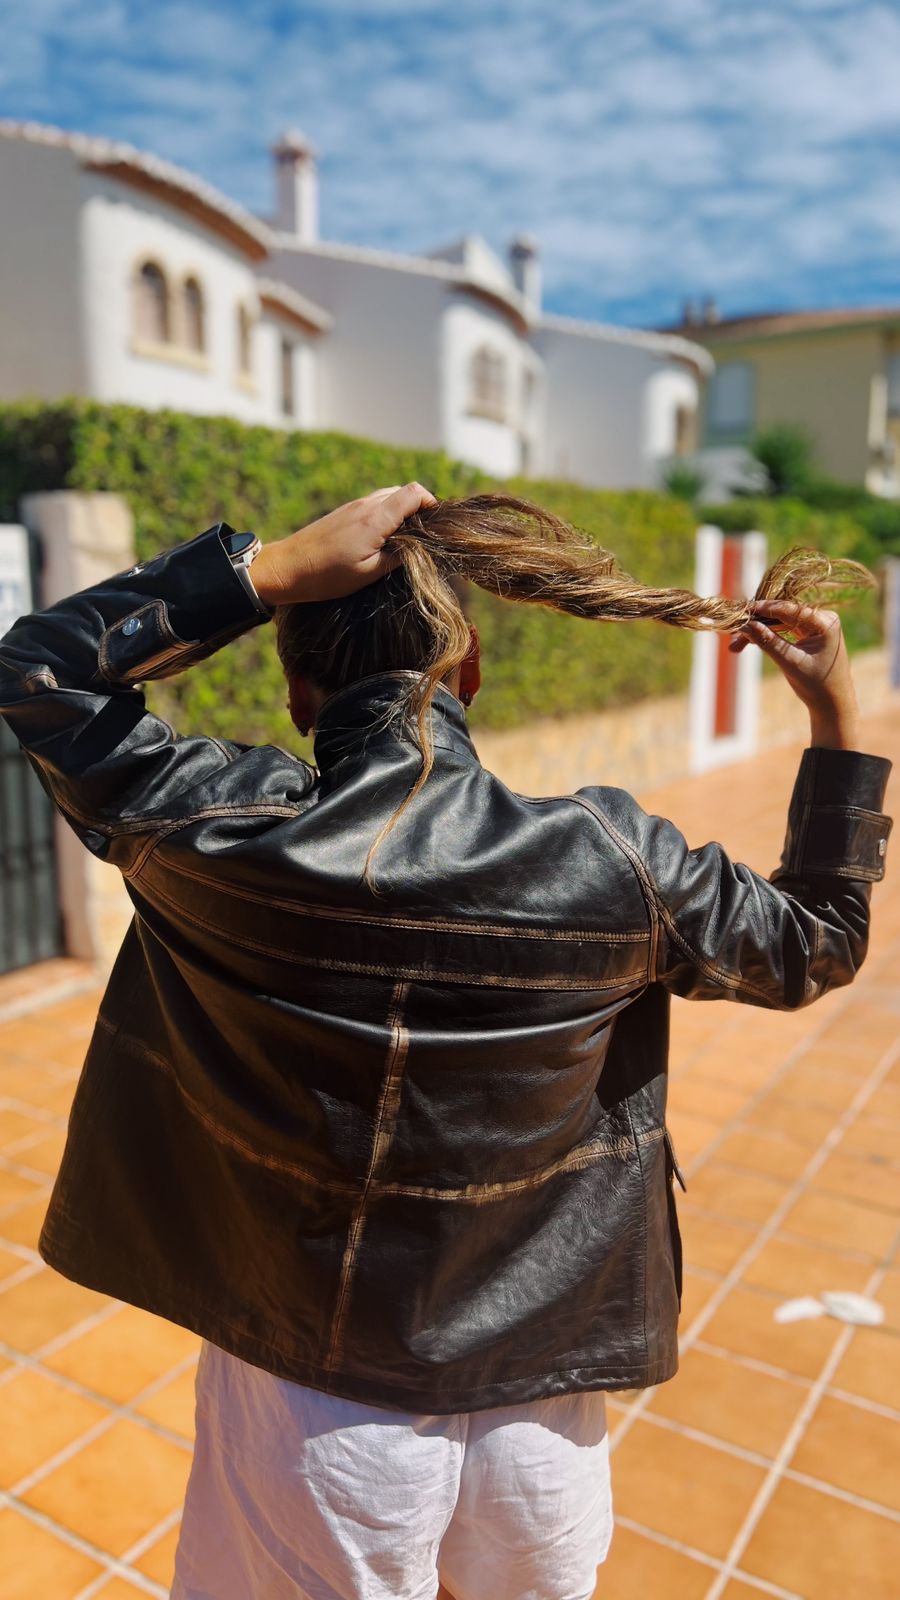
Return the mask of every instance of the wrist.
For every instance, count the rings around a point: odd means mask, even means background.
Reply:
[[[253,561],[248,574],[260,601],[268,608],[272,609],[280,603],[280,588],[277,572],[277,543],[264,546]]]
[[[856,706],[844,708],[818,708],[810,710],[810,746],[835,749],[856,750],[860,748],[859,714]]]

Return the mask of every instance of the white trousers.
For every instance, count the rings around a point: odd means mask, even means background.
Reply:
[[[590,1600],[611,1540],[613,1521],[604,1395],[600,1390],[450,1416],[398,1412],[332,1396],[276,1377],[203,1342],[196,1380],[196,1442],[178,1546],[172,1600],[436,1600],[439,1577],[457,1600]]]

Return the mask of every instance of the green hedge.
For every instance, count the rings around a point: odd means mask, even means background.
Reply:
[[[264,539],[282,536],[334,506],[384,484],[419,479],[441,497],[501,485],[438,452],[400,449],[333,433],[284,432],[213,418],[78,401],[0,405],[0,517],[14,520],[22,494],[51,488],[122,493],[134,512],[138,555],[144,559],[220,519],[256,529]],[[505,604],[473,590],[470,608],[484,643],[484,686],[472,710],[473,725],[507,728],[543,716],[591,711],[686,688],[690,671],[691,635],[650,622],[603,626],[555,615],[543,608]],[[691,586],[695,516],[685,502],[667,494],[596,492],[565,483],[514,479],[501,486],[540,502],[615,551],[625,569],[647,584]],[[183,731],[201,731],[244,740],[297,744],[284,708],[285,692],[269,629],[258,630],[180,678],[152,688],[152,703]],[[869,560],[879,547],[852,516],[805,512],[787,502],[740,503],[740,513],[769,533],[773,555],[794,541]],[[867,597],[846,611],[848,641],[854,648],[877,640],[877,609]]]

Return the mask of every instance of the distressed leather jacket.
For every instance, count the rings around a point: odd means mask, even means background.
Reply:
[[[890,821],[881,810],[891,762],[877,755],[807,747],[799,763],[780,866],[766,879],[711,842],[692,850],[671,821],[646,813],[624,789],[597,785],[546,800],[521,797],[481,767],[456,696],[439,688],[433,711],[435,766],[426,786],[375,856],[376,895],[361,880],[368,845],[414,781],[421,760],[400,699],[411,674],[379,673],[331,695],[318,718],[314,768],[281,749],[177,735],[146,708],[138,682],[178,671],[259,622],[213,527],[188,543],[13,626],[0,647],[0,706],[55,802],[88,848],[123,872],[135,913],[107,987],[73,1105],[65,1152],[39,1242],[43,1259],[66,1276],[180,1323],[246,1361],[302,1384],[387,1407],[447,1414],[575,1391],[656,1385],[676,1372],[680,1250],[665,1113],[670,995],[793,1011],[853,979],[867,952],[871,884],[882,877]]]

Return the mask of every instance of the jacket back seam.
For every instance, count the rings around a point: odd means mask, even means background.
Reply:
[[[301,901],[263,894],[240,886],[225,884],[182,864],[166,861],[163,869],[204,884],[212,882],[217,892],[319,919],[371,924],[387,928],[399,927],[413,931],[422,929],[459,933],[487,934],[502,937],[602,943],[633,943],[651,938],[649,929],[605,931],[570,928],[561,929],[436,918],[417,918],[396,914],[380,914],[361,909],[323,906]]]
[[[338,958],[307,956],[237,934],[188,911],[156,886],[153,893],[187,922],[238,947],[294,964],[323,970],[344,971],[367,975],[456,984],[463,986],[495,986],[515,988],[537,988],[579,991],[597,991],[620,988],[624,992],[635,983],[644,979],[644,969],[607,978],[566,979],[559,975],[535,977],[477,972],[446,972],[443,968],[408,965],[367,963],[342,960]]]
[[[387,1157],[396,1127],[400,1095],[409,1048],[409,1034],[402,1021],[410,983],[400,980],[394,988],[388,1020],[391,1033],[381,1093],[377,1110],[369,1164],[362,1192],[350,1222],[342,1263],[328,1350],[324,1369],[329,1376],[343,1353],[343,1341],[349,1309],[351,1288],[366,1220],[366,1208],[373,1182]]]
[[[562,1172],[582,1170],[606,1158],[625,1158],[634,1153],[634,1144],[648,1145],[664,1137],[664,1128],[648,1129],[629,1140],[599,1140],[577,1147],[566,1155],[533,1172],[497,1183],[438,1188],[425,1185],[372,1182],[372,1191],[376,1197],[405,1198],[479,1205],[537,1188]],[[237,1151],[256,1165],[294,1177],[332,1193],[359,1202],[363,1178],[356,1182],[318,1173],[303,1165],[257,1149],[209,1115],[179,1081],[179,1092],[191,1113],[219,1142]],[[120,1027],[99,1016],[96,1023],[112,1036],[109,1042],[142,1058],[156,1070],[177,1081],[173,1066],[165,1057],[130,1034],[121,1034]]]

